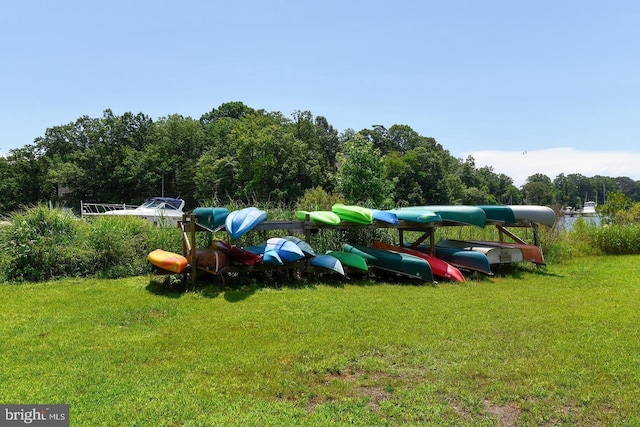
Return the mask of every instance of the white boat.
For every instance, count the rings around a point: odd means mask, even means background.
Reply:
[[[157,225],[170,226],[176,226],[178,222],[182,219],[185,201],[181,199],[164,197],[156,197],[145,200],[142,205],[135,207],[130,205],[120,204],[81,203],[81,208],[82,216],[109,215],[118,215],[135,216],[143,218]]]
[[[592,216],[596,215],[596,206],[597,206],[596,202],[592,201],[586,201],[583,207],[580,212],[583,216]]]

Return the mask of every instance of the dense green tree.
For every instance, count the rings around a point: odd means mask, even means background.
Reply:
[[[610,222],[616,224],[629,222],[629,218],[626,212],[636,203],[629,197],[621,192],[612,192],[608,194],[606,203],[600,204],[596,207],[597,211],[605,222]]]
[[[338,191],[349,203],[363,203],[378,207],[388,206],[392,203],[394,182],[384,178],[384,160],[381,155],[379,149],[374,148],[374,144],[359,134],[357,134],[345,144],[339,156],[340,167],[337,173]]]
[[[550,178],[543,174],[538,173],[528,177],[522,188],[525,200],[527,204],[542,205],[550,205],[553,201],[553,186]]]

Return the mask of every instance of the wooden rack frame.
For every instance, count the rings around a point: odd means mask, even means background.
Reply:
[[[443,223],[439,224],[429,223],[422,224],[404,221],[400,221],[396,224],[390,224],[379,222],[368,225],[364,225],[352,223],[341,223],[337,225],[327,225],[314,222],[308,219],[306,220],[275,220],[260,222],[253,230],[257,231],[280,230],[286,230],[291,234],[299,234],[304,235],[304,240],[309,242],[312,234],[324,229],[340,230],[359,229],[398,229],[400,246],[404,244],[404,232],[420,232],[424,233],[411,246],[415,247],[429,239],[431,255],[435,255],[435,231],[438,226],[462,226],[458,223]],[[184,274],[190,273],[193,287],[197,284],[197,274],[198,270],[221,276],[224,284],[223,274],[229,272],[239,272],[262,271],[281,269],[304,269],[311,272],[314,268],[306,261],[301,261],[280,266],[255,265],[251,266],[239,265],[229,265],[219,271],[213,271],[205,267],[198,266],[196,260],[196,233],[201,232],[215,233],[224,230],[224,225],[212,230],[196,222],[196,216],[192,214],[184,214],[178,225],[182,232],[182,238],[183,254],[188,260],[190,267]],[[528,244],[504,227],[532,228],[534,244],[540,248],[538,224],[529,221],[516,224],[486,224],[496,226],[499,232],[499,241],[503,243],[505,235],[518,243]]]

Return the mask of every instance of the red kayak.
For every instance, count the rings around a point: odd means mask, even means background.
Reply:
[[[371,246],[375,248],[413,255],[421,258],[427,261],[431,267],[434,275],[453,281],[464,282],[465,278],[459,270],[445,261],[418,250],[392,245],[378,241],[374,241]]]
[[[220,240],[216,240],[212,242],[211,247],[224,251],[228,255],[229,259],[240,263],[249,266],[253,265],[261,261],[260,255],[255,254],[246,250],[239,246],[230,244]]]

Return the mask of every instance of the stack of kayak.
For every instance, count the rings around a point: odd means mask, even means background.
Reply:
[[[181,274],[193,262],[200,268],[217,273],[232,265],[247,266],[261,265],[271,267],[300,265],[313,267],[342,275],[351,272],[385,271],[427,282],[439,280],[465,281],[461,270],[492,274],[492,265],[526,261],[542,265],[545,261],[540,248],[520,241],[512,243],[472,240],[443,239],[436,243],[432,241],[431,245],[420,244],[420,240],[412,245],[393,245],[381,242],[373,242],[369,245],[345,244],[338,250],[330,250],[323,254],[316,253],[308,242],[293,236],[267,238],[262,244],[243,247],[235,243],[254,229],[267,220],[267,212],[254,206],[232,211],[219,207],[198,207],[192,211],[196,224],[210,232],[226,231],[230,241],[213,240],[208,248],[197,248],[189,261],[185,256],[157,249],[149,254],[148,260],[161,271]],[[336,203],[329,210],[295,211],[293,217],[299,221],[316,223],[319,227],[393,227],[410,230],[424,230],[423,225],[431,230],[438,226],[447,225],[482,227],[493,224],[499,227],[541,225],[552,227],[555,223],[555,212],[548,207],[529,205],[512,206],[500,205],[482,205],[476,206],[442,205],[412,206],[386,210]]]

